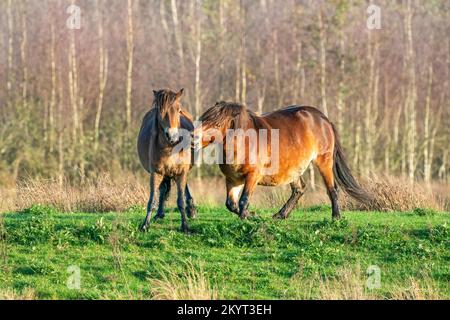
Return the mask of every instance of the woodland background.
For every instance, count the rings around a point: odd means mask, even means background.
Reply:
[[[141,119],[152,103],[152,89],[167,87],[176,90],[185,87],[184,105],[197,117],[217,100],[223,99],[243,102],[255,111],[264,112],[293,104],[314,105],[323,110],[338,127],[351,165],[360,175],[372,172],[406,177],[410,180],[425,181],[439,180],[448,184],[450,131],[449,126],[450,2],[445,0],[419,1],[374,1],[381,9],[381,30],[370,30],[366,26],[368,1],[356,0],[305,1],[245,0],[119,0],[73,1],[81,10],[81,29],[70,29],[65,25],[70,15],[66,10],[73,2],[62,0],[0,0],[0,185],[14,184],[24,178],[49,178],[77,183],[105,172],[115,175],[142,171],[136,153],[135,142]],[[201,174],[212,174],[204,169]]]

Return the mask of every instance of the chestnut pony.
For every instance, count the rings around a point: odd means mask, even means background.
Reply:
[[[315,164],[324,180],[332,206],[332,219],[340,219],[340,213],[338,203],[338,186],[342,187],[347,194],[364,203],[371,201],[371,196],[359,186],[348,167],[336,129],[324,114],[316,108],[308,106],[291,106],[259,116],[241,104],[236,103],[218,102],[200,117],[201,125],[196,128],[193,133],[193,144],[196,149],[203,148],[214,142],[222,144],[224,158],[227,158],[227,151],[237,153],[239,149],[245,149],[244,161],[227,162],[220,164],[220,168],[226,178],[227,199],[225,204],[229,210],[237,214],[243,219],[249,215],[248,207],[250,198],[257,185],[274,186],[286,184],[290,184],[292,192],[290,197],[284,206],[272,217],[282,219],[286,219],[306,190],[302,175],[312,161]],[[245,132],[252,128],[256,134],[258,145],[261,139],[269,139],[266,151],[278,157],[278,169],[268,174],[262,170],[269,165],[268,157],[261,157],[261,148],[254,148],[246,137],[238,143],[225,137],[230,129],[239,130]],[[278,141],[271,141],[271,132],[274,128],[278,130]],[[249,159],[251,150],[256,150],[258,157],[256,162]],[[272,150],[273,143],[278,143],[278,152]],[[217,134],[212,132],[220,132],[219,139],[223,137],[223,141],[217,141]],[[267,134],[261,135],[261,129],[266,129]],[[227,143],[235,143],[232,147],[227,147]]]
[[[155,208],[155,191],[159,188],[159,205],[154,220],[164,217],[164,204],[168,198],[172,179],[177,184],[177,204],[182,217],[181,230],[187,233],[188,229],[186,211],[190,218],[194,218],[196,214],[194,203],[187,184],[188,173],[192,166],[192,154],[191,149],[187,148],[188,154],[180,154],[186,152],[186,148],[178,152],[174,148],[181,142],[183,130],[189,132],[194,129],[191,115],[181,107],[180,99],[183,93],[183,89],[176,93],[167,89],[154,91],[154,99],[152,109],[146,113],[142,122],[137,143],[138,154],[142,165],[146,171],[150,173],[150,195],[147,207],[146,217],[141,227],[141,231],[146,231],[149,226],[152,212]],[[176,161],[180,157],[186,156],[188,161]]]

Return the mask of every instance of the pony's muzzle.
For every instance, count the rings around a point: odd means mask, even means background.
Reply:
[[[175,144],[176,143],[180,140],[180,136],[178,128],[168,128],[165,132],[167,139],[171,144]]]

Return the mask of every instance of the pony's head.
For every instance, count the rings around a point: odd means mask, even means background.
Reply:
[[[246,120],[248,120],[249,112],[244,105],[237,103],[230,103],[222,101],[216,103],[213,107],[209,108],[199,119],[200,125],[194,129],[193,136],[193,144],[196,149],[203,148],[214,142],[224,142],[222,141],[217,141],[218,137],[225,138],[228,129],[233,129],[244,128],[246,124]]]
[[[158,120],[159,126],[168,142],[171,144],[174,144],[178,142],[180,138],[179,128],[180,126],[180,114],[182,113],[181,104],[180,102],[184,89],[182,89],[176,93],[170,90],[166,89],[161,89],[163,90],[153,91],[154,95],[154,99],[153,106],[157,109],[158,113]]]

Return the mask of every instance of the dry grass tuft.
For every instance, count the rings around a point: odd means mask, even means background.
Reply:
[[[359,267],[354,270],[346,269],[341,269],[335,277],[331,278],[327,278],[324,280],[320,280],[318,286],[318,291],[319,299],[328,300],[371,300],[376,299],[376,296],[371,293],[366,287],[364,278]]]
[[[425,277],[421,284],[420,282],[413,278],[409,278],[409,285],[405,288],[398,286],[398,289],[392,292],[392,299],[399,300],[441,300],[442,296],[436,291],[436,285],[430,277]]]
[[[47,205],[51,206],[61,211],[70,212],[76,211],[93,212],[123,211],[132,206],[138,204],[144,205],[148,199],[148,191],[138,179],[132,176],[128,176],[118,181],[113,182],[109,175],[105,174],[97,179],[90,181],[79,187],[73,186],[67,183],[61,186],[55,181],[49,180],[43,181],[35,180],[25,182],[19,185],[17,195],[16,210],[24,209],[36,204]]]
[[[20,210],[39,204],[53,207],[64,212],[82,211],[87,212],[97,212],[122,211],[137,205],[144,207],[148,200],[148,186],[145,180],[132,174],[124,174],[117,178],[113,179],[106,173],[101,175],[96,179],[91,179],[80,186],[71,184],[66,182],[61,185],[55,180],[29,180],[19,183],[16,188],[8,187],[0,188],[0,212]],[[344,192],[340,193],[341,207],[346,210],[403,211],[411,211],[417,208],[439,210],[448,209],[450,189],[448,185],[441,183],[434,183],[429,188],[418,183],[410,184],[407,179],[385,176],[377,176],[373,175],[362,184],[376,199],[371,206],[367,207],[346,196]],[[189,181],[190,189],[197,204],[213,206],[223,206],[225,199],[225,185],[223,177],[215,177],[198,179],[192,176]],[[257,208],[281,208],[290,194],[290,187],[258,187],[252,199],[252,204]],[[304,207],[330,203],[324,187],[318,180],[316,192],[308,189],[300,201],[299,206]],[[170,201],[171,205],[175,205],[176,191],[173,183]]]
[[[153,299],[162,300],[216,300],[218,296],[217,290],[211,286],[202,268],[196,269],[191,262],[186,262],[185,270],[182,274],[178,274],[166,267],[161,268],[161,279],[150,279],[150,284],[152,296]]]
[[[373,175],[361,184],[368,192],[374,196],[375,200],[371,203],[369,207],[361,204],[345,195],[341,192],[342,205],[345,210],[361,210],[384,211],[412,211],[417,208],[431,209],[441,211],[444,209],[444,204],[431,190],[424,187],[418,183],[411,183],[406,179],[397,177]]]
[[[378,300],[383,299],[406,300],[437,300],[445,298],[444,294],[439,293],[437,284],[426,274],[422,275],[419,279],[412,278],[400,283],[385,283],[381,277],[381,289],[368,289],[366,284],[367,276],[361,270],[360,266],[357,265],[353,268],[342,268],[333,276],[324,278],[317,274],[311,279],[303,279],[300,277],[293,277],[291,287],[296,288],[294,292],[294,297],[298,299],[340,300]]]
[[[13,290],[0,290],[0,300],[33,300],[37,299],[36,295],[33,289],[29,288],[25,288],[22,292],[18,292]]]

